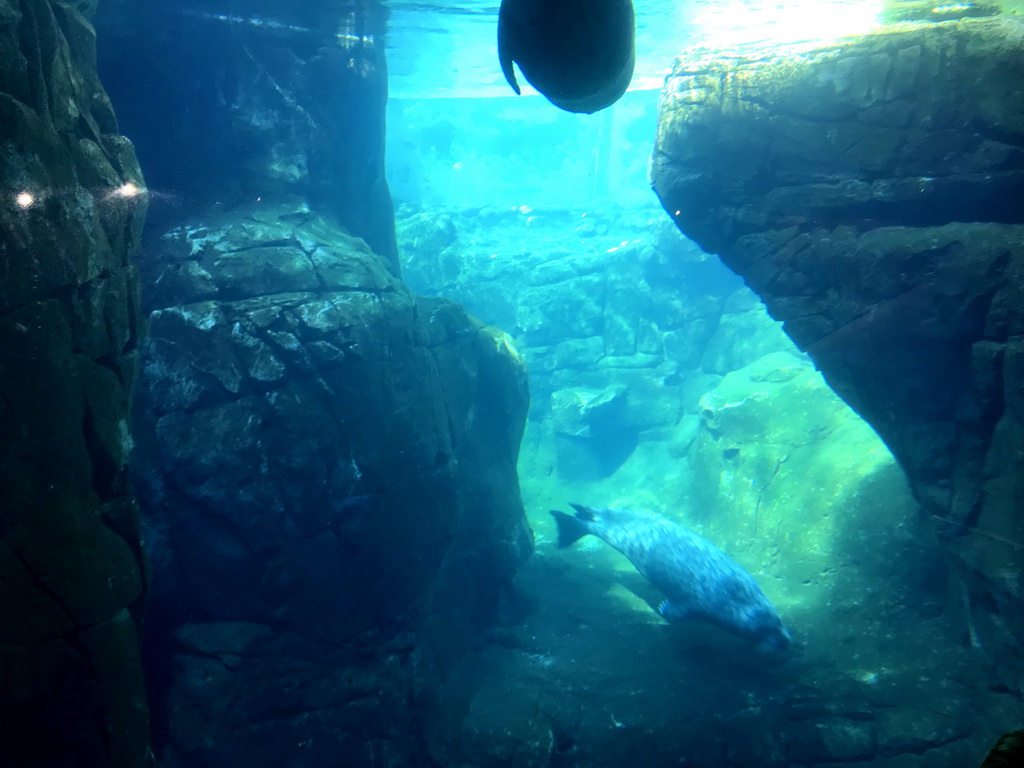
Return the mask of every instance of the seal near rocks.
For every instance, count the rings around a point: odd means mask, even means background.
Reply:
[[[518,95],[520,90],[513,67],[515,61],[526,79],[553,104],[567,111],[579,113],[592,113],[611,105],[621,97],[632,79],[635,57],[635,24],[632,0],[502,0],[499,12],[498,35],[499,62],[506,79]]]
[[[572,504],[576,512],[575,517],[560,511],[551,511],[558,528],[558,548],[567,547],[583,536],[589,534],[596,536],[626,556],[641,574],[667,598],[658,607],[661,615],[670,620],[701,619],[741,637],[753,640],[760,650],[771,652],[786,648],[791,640],[778,614],[754,579],[723,552],[705,539],[680,525],[655,515],[623,510],[601,509]]]

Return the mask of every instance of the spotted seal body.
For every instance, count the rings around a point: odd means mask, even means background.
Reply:
[[[499,60],[504,76],[518,95],[520,90],[513,67],[513,60],[531,84],[555,105],[570,112],[593,113],[616,102],[625,91],[633,75],[635,56],[634,10],[631,0],[502,0],[499,12],[498,35]]]
[[[621,510],[599,509],[573,504],[575,517],[559,511],[551,511],[558,527],[558,548],[565,548],[586,534],[597,536],[626,556],[642,575],[667,598],[659,605],[659,612],[670,621],[697,617],[755,642],[764,651],[782,650],[790,643],[790,637],[776,611],[753,578],[722,551],[703,538],[680,525],[655,515]]]

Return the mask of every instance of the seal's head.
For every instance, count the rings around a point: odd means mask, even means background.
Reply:
[[[752,618],[750,627],[751,633],[756,641],[758,651],[766,653],[778,653],[786,650],[792,642],[792,638],[790,634],[784,627],[777,613],[771,607],[757,611]]]

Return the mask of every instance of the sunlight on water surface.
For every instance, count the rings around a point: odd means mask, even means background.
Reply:
[[[805,41],[829,41],[866,32],[878,22],[882,0],[794,0],[790,2],[759,0],[635,0],[636,22],[636,68],[630,90],[659,89],[676,53],[687,47],[724,48],[744,43],[772,44]],[[389,50],[390,95],[400,98],[505,96],[512,93],[498,66],[496,38],[499,3],[476,0],[435,0],[429,3],[390,2]],[[526,86],[522,93],[536,93]]]

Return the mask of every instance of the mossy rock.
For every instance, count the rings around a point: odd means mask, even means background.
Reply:
[[[836,617],[837,605],[860,606],[865,595],[878,593],[872,607],[883,613],[886,605],[897,605],[909,589],[919,587],[915,573],[934,574],[939,567],[929,538],[920,532],[916,507],[894,459],[871,428],[852,412],[828,387],[810,363],[787,353],[774,353],[728,376],[701,400],[701,429],[692,453],[695,497],[699,502],[685,522],[725,549],[757,577],[783,612],[810,622]],[[854,633],[856,621],[867,621],[854,610],[845,629]],[[891,530],[905,531],[904,537],[884,535]]]

